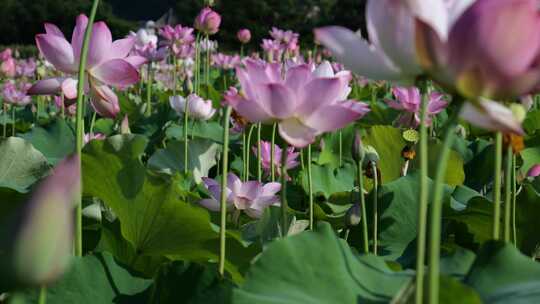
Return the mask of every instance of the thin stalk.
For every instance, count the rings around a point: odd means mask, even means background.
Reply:
[[[97,112],[94,111],[92,117],[90,125],[90,134],[93,134],[93,131],[95,123]]]
[[[46,304],[47,302],[47,288],[44,286],[43,285],[40,289],[38,301],[38,304]]]
[[[303,149],[301,150],[300,151],[300,156],[301,170],[304,171],[305,169],[304,151]]]
[[[508,145],[506,153],[506,157],[505,162],[506,160],[505,177],[505,190],[504,213],[504,242],[510,242],[511,228],[511,214],[512,180],[513,170],[512,166],[513,162],[513,155],[512,146]]]
[[[77,90],[78,92],[77,97],[76,128],[76,150],[80,168],[81,154],[83,145],[84,129],[83,111],[84,93],[85,76],[88,53],[88,49],[94,21],[97,10],[99,4],[99,0],[93,0],[91,12],[85,34],[80,56],[79,70]],[[82,198],[82,193],[77,196],[75,240],[75,256],[82,256],[82,206],[81,202]]]
[[[210,52],[209,43],[210,45],[209,35],[206,35],[207,48],[206,53],[206,69],[205,73],[206,81],[206,85],[209,86],[210,84],[210,67],[211,69],[210,62]],[[208,91],[208,86],[207,89]]]
[[[274,162],[275,156],[275,139],[277,123],[274,123],[273,125],[271,139],[271,157],[270,161],[271,177],[271,181],[274,182],[275,180],[275,166]]]
[[[455,131],[459,109],[449,118],[449,124],[447,128],[437,167],[436,176],[434,183],[433,197],[430,215],[430,225],[429,229],[430,233],[429,247],[428,288],[428,303],[439,303],[439,298],[440,246],[441,233],[442,211],[442,202],[444,191],[444,181],[446,173],[447,165],[455,135]]]
[[[252,133],[255,128],[255,124],[251,124],[248,132],[247,143],[248,150],[247,154],[246,167],[246,180],[249,180],[250,176],[250,153],[249,149],[251,148],[251,143]]]
[[[500,216],[501,210],[500,206],[501,192],[501,182],[502,160],[502,151],[503,147],[502,138],[502,132],[497,132],[495,140],[495,156],[494,175],[493,202],[494,208],[493,217],[492,236],[494,240],[498,240],[500,237]]]
[[[516,219],[516,214],[517,210],[516,209],[517,191],[516,170],[516,157],[517,156],[513,155],[512,160],[512,226],[513,238],[513,242],[517,247],[517,238]]]
[[[226,230],[227,208],[226,202],[227,200],[227,181],[228,169],[229,137],[229,121],[231,113],[231,107],[227,105],[223,122],[223,134],[224,142],[222,160],[221,192],[220,203],[220,244],[219,267],[219,273],[223,278],[225,270],[226,246]]]
[[[188,147],[189,142],[188,135],[189,114],[189,98],[186,98],[184,108],[183,125],[184,155],[184,174],[186,174],[189,172],[188,163],[188,152],[189,154]]]
[[[376,255],[378,254],[378,185],[378,177],[377,166],[375,162],[371,162],[372,169],[373,173],[373,225],[373,254]]]
[[[262,158],[261,151],[261,134],[262,124],[260,123],[258,123],[257,128],[258,128],[257,133],[257,178],[260,183],[262,180],[262,163],[261,156]]]
[[[177,59],[175,55],[173,55],[173,96],[175,96],[177,92],[177,67],[178,69],[177,63]]]
[[[64,119],[65,119],[65,97],[63,92],[61,92],[61,118]]]
[[[146,109],[146,113],[149,117],[150,116],[152,111],[152,106],[151,102],[152,98],[152,80],[153,82],[152,64],[150,61],[147,65],[147,82],[146,101],[146,105],[147,105]]]
[[[308,188],[309,210],[309,226],[310,230],[313,230],[314,226],[314,206],[313,191],[312,174],[311,153],[311,143],[307,148],[307,164],[308,184]]]
[[[287,236],[288,228],[288,223],[287,212],[288,206],[286,194],[287,188],[286,189],[287,181],[287,170],[286,166],[287,150],[287,144],[282,148],[281,163],[281,205],[280,203],[281,209],[281,221],[282,235],[283,237]]]
[[[340,129],[338,133],[339,139],[339,166],[341,169],[342,165],[343,152],[343,145],[342,132]]]
[[[4,100],[3,107],[3,138],[7,138],[7,115],[8,117],[7,110],[7,104]]]
[[[201,60],[200,51],[200,34],[197,34],[196,38],[195,47],[195,59],[196,57],[195,64],[195,83],[194,85],[196,94],[199,94],[200,88],[200,64]]]
[[[357,181],[359,190],[359,194],[361,213],[362,228],[363,234],[363,239],[364,253],[369,254],[369,238],[368,231],[367,216],[365,198],[363,190],[364,186],[363,185],[363,173],[362,162],[358,160],[357,165]]]
[[[242,178],[244,182],[247,181],[247,174],[246,169],[247,167],[246,162],[247,164],[248,151],[247,142],[246,131],[242,132],[242,157],[243,165],[242,167],[243,171]]]
[[[415,302],[417,304],[423,304],[424,286],[424,276],[426,233],[428,201],[429,192],[428,191],[428,135],[426,121],[427,106],[428,104],[427,99],[429,94],[425,93],[422,99],[419,148],[420,174],[419,178],[420,180],[419,199],[418,216],[417,249],[416,270],[416,279]]]
[[[15,104],[12,104],[11,108],[12,116],[12,136],[15,137],[16,129],[16,109]]]

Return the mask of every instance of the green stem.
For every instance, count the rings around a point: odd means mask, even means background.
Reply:
[[[314,230],[314,208],[313,189],[312,174],[311,153],[311,143],[307,148],[307,164],[308,184],[308,188],[309,210],[309,226],[310,230]]]
[[[502,159],[502,151],[503,147],[502,138],[502,133],[497,131],[495,141],[495,153],[494,176],[493,201],[494,208],[493,217],[493,223],[492,236],[494,240],[498,240],[500,237],[500,216],[501,210],[500,206],[501,190],[501,181]]]
[[[92,119],[90,125],[90,134],[93,134],[93,131],[95,123],[97,112],[94,111],[92,117]]]
[[[271,177],[271,181],[274,182],[275,180],[275,166],[274,162],[275,156],[275,139],[277,123],[274,123],[273,125],[271,137],[271,157],[270,161]]]
[[[11,108],[12,116],[12,136],[15,137],[16,129],[16,109],[15,104],[12,104]]]
[[[7,111],[8,113],[7,104],[4,100],[3,107],[3,138],[7,138],[7,120],[8,116]]]
[[[248,146],[246,165],[246,180],[249,180],[250,176],[250,153],[251,143],[252,133],[255,128],[255,124],[251,124],[249,130],[247,140],[247,148]]]
[[[263,124],[259,123],[257,125],[258,130],[257,131],[257,178],[260,183],[262,180],[262,167],[261,156],[262,158],[261,151],[261,133],[262,125]]]
[[[363,234],[363,239],[364,253],[369,254],[369,238],[368,231],[367,216],[365,198],[363,190],[364,186],[363,185],[363,174],[362,161],[357,161],[357,181],[359,190],[359,194],[361,213],[362,228]]]
[[[342,132],[340,129],[338,133],[339,139],[339,165],[340,169],[342,167],[342,163],[343,153],[342,154],[343,146]]]
[[[65,119],[65,97],[63,91],[61,94],[61,118],[64,119]]]
[[[226,230],[227,206],[227,177],[228,173],[229,133],[229,121],[231,113],[231,107],[227,105],[223,122],[223,135],[224,141],[222,161],[221,189],[220,206],[220,244],[219,267],[219,273],[223,278],[225,270]]]
[[[506,156],[505,162],[506,160],[505,179],[505,190],[504,213],[504,242],[510,242],[511,228],[511,214],[512,180],[513,170],[512,166],[513,162],[513,155],[512,146],[508,144]]]
[[[457,122],[457,116],[459,108],[449,119],[444,140],[437,167],[436,176],[434,183],[433,198],[430,213],[430,232],[428,270],[428,284],[429,288],[428,293],[428,303],[439,303],[439,288],[440,250],[442,211],[442,202],[444,191],[444,182],[446,174],[447,165],[455,135],[455,130]]]
[[[280,203],[281,209],[281,221],[282,235],[283,237],[287,236],[288,230],[288,224],[287,211],[288,207],[286,194],[287,186],[286,188],[287,182],[287,170],[286,166],[287,156],[287,144],[282,148],[281,161],[281,205]]]
[[[152,106],[151,102],[152,98],[152,83],[153,79],[152,70],[152,64],[150,61],[147,66],[147,78],[146,105],[147,103],[146,113],[149,117],[151,114],[152,110]]]
[[[177,92],[177,67],[178,69],[177,63],[177,59],[173,54],[173,96],[175,96]]]
[[[40,289],[38,301],[38,304],[46,304],[47,302],[47,288],[44,286],[43,285]]]
[[[199,94],[200,74],[200,63],[201,59],[200,52],[200,34],[197,34],[195,44],[195,83],[194,85],[196,94]]]
[[[517,239],[516,220],[516,209],[517,191],[516,170],[516,157],[517,156],[513,155],[512,160],[512,211],[512,221],[513,241],[515,246],[517,246]]]
[[[189,151],[188,150],[188,146],[189,142],[188,135],[189,114],[189,98],[186,98],[184,108],[183,126],[184,154],[184,174],[186,174],[189,172],[188,155]]]
[[[242,167],[243,171],[242,178],[244,182],[247,181],[247,171],[246,173],[247,164],[246,166],[248,154],[247,139],[245,129],[243,133],[242,131],[242,157],[243,165]]]
[[[373,254],[376,255],[378,254],[378,185],[378,177],[377,166],[375,162],[371,162],[372,169],[373,173],[373,225]]]
[[[76,128],[76,150],[80,168],[81,154],[83,145],[84,129],[83,111],[84,91],[85,78],[87,58],[88,56],[88,48],[97,9],[100,0],[93,0],[93,3],[86,30],[80,56],[79,70],[77,90]],[[82,256],[82,206],[81,202],[82,198],[82,192],[77,197],[76,211],[75,248],[75,256]]]
[[[210,84],[210,52],[209,43],[210,45],[209,35],[206,35],[207,50],[206,51],[206,69],[205,73],[206,81],[206,85],[209,86]]]
[[[415,302],[417,304],[422,304],[423,300],[424,290],[423,292],[424,283],[425,253],[428,200],[429,193],[428,190],[428,137],[426,121],[426,117],[429,94],[426,92],[422,99],[420,130],[419,155],[420,165],[420,181],[419,198],[418,217],[417,248],[416,271],[416,279]]]

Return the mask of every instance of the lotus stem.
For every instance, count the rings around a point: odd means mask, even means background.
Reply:
[[[221,186],[220,207],[220,243],[219,266],[219,273],[223,278],[225,270],[226,246],[226,230],[227,208],[227,181],[228,169],[229,137],[229,121],[231,113],[231,107],[227,105],[223,122],[223,135],[224,143],[223,147],[222,164]]]
[[[152,83],[153,79],[152,64],[150,61],[147,66],[147,84],[146,99],[146,103],[147,107],[146,108],[146,112],[147,116],[150,116],[152,111],[152,106],[151,102],[152,98]],[[176,82],[175,85],[176,87]]]
[[[275,166],[274,162],[275,158],[275,139],[277,123],[274,123],[272,128],[271,141],[271,153],[270,157],[271,157],[270,161],[271,177],[271,181],[274,182],[275,180]]]
[[[510,242],[511,230],[511,210],[512,184],[513,166],[512,168],[513,162],[513,155],[512,146],[508,145],[506,153],[506,157],[505,159],[506,163],[505,174],[505,190],[504,213],[504,242]]]
[[[500,218],[501,208],[500,204],[501,196],[501,182],[502,160],[502,151],[503,147],[502,138],[502,133],[497,131],[495,141],[495,157],[494,172],[493,205],[494,209],[493,216],[493,221],[492,238],[497,241],[500,237]]]
[[[189,142],[188,135],[189,114],[189,98],[186,98],[184,108],[183,133],[184,139],[183,137],[184,145],[184,174],[186,174],[189,172],[188,163],[188,152],[189,154],[188,147]]]
[[[342,134],[342,130],[339,130],[338,134],[339,140],[339,161],[338,163],[340,168],[342,167],[343,151],[343,143]]]
[[[99,0],[93,0],[91,11],[87,27],[85,33],[80,56],[77,90],[76,115],[76,151],[79,163],[79,168],[81,165],[81,153],[83,145],[84,127],[83,113],[85,74],[86,65],[87,61],[89,44],[96,13],[99,4]],[[77,196],[76,207],[75,242],[75,256],[82,256],[82,193]]]
[[[309,210],[309,226],[310,230],[314,230],[314,208],[313,189],[312,174],[311,153],[311,143],[307,148],[307,164],[308,184],[308,188]]]
[[[288,230],[288,223],[287,212],[288,206],[287,199],[286,194],[287,196],[287,170],[286,166],[287,152],[287,144],[282,148],[281,161],[281,205],[280,203],[281,209],[281,221],[282,235],[283,237],[287,236]]]
[[[378,254],[378,185],[379,187],[378,178],[377,165],[375,162],[371,162],[371,166],[373,173],[373,254],[376,255]]]
[[[262,164],[261,145],[261,134],[262,124],[258,122],[257,127],[257,174],[257,178],[260,183],[262,180]]]
[[[364,253],[369,254],[369,236],[368,231],[367,216],[365,198],[363,190],[364,189],[363,180],[363,174],[362,161],[357,161],[357,180],[359,191],[359,197],[361,212],[362,229],[363,235],[363,241]]]
[[[43,285],[40,289],[39,293],[38,304],[46,304],[47,302],[47,288],[44,286]]]
[[[516,170],[516,157],[517,156],[513,155],[512,160],[512,211],[512,221],[513,241],[515,246],[517,247],[517,238],[516,219],[516,214],[517,210],[516,209],[517,191]]]
[[[247,180],[247,170],[246,172],[247,166],[247,162],[249,148],[247,145],[247,136],[245,130],[244,131],[242,134],[242,169],[243,171],[242,178],[245,183]]]
[[[248,152],[247,150],[246,171],[246,180],[249,180],[250,176],[250,153],[249,149],[251,148],[251,141],[253,130],[255,129],[255,125],[253,124],[251,124],[248,132],[247,141],[247,146]]]
[[[16,109],[15,104],[12,104],[11,108],[12,116],[12,137],[15,137],[16,131]]]

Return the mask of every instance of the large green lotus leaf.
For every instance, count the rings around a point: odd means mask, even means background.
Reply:
[[[201,182],[203,177],[207,176],[210,169],[217,164],[217,158],[218,154],[221,149],[221,146],[207,139],[196,138],[188,142],[188,168],[192,173],[197,183]],[[170,174],[177,172],[183,172],[184,168],[184,142],[176,141],[168,143],[167,148],[156,151],[148,161],[148,166],[153,169]]]
[[[109,253],[97,253],[83,257],[74,257],[71,269],[57,282],[47,287],[47,303],[76,303],[80,304],[111,303],[144,303],[144,299],[147,295],[141,294],[151,286],[152,280],[137,277],[131,274],[129,270],[119,265]],[[37,291],[28,292],[28,296],[31,303],[37,303]]]
[[[524,253],[529,254],[533,252],[540,243],[540,238],[538,221],[540,217],[540,194],[536,192],[533,186],[529,184],[525,184],[517,198],[516,203],[516,214],[517,240],[518,246]]]
[[[465,283],[473,287],[480,295],[484,303],[540,303],[540,264],[534,261],[529,257],[522,254],[512,244],[505,244],[501,242],[490,241],[484,245],[478,254],[476,260],[467,276]]]
[[[447,162],[447,168],[445,178],[445,183],[449,185],[454,186],[461,185],[465,180],[464,165],[463,160],[460,154],[452,149],[449,158]],[[437,168],[442,149],[442,144],[437,142],[433,141],[429,143],[428,159],[429,169],[428,174],[430,178],[435,179],[437,171]],[[419,168],[419,157],[416,157],[412,163],[410,170],[414,170]]]
[[[276,241],[270,244],[251,268],[242,287],[233,291],[233,303],[239,304],[302,303],[389,303],[396,293],[411,280],[411,273],[397,273],[390,270],[381,258],[371,255],[356,257],[346,243],[337,237],[329,224],[323,222],[318,225],[316,231],[303,232],[297,235]]]
[[[352,161],[352,148],[354,137],[355,125],[352,124],[347,127],[338,131],[325,134],[321,140],[324,144],[318,156],[317,164],[322,165],[328,164],[334,168],[339,168],[339,140],[341,134],[342,154],[342,162],[348,161]]]
[[[75,136],[75,132],[71,126],[63,119],[57,119],[54,123],[46,128],[36,127],[29,132],[20,136],[28,141],[47,158],[50,164],[55,165],[64,158],[75,151],[76,140]]]
[[[446,206],[443,216],[444,220],[448,221],[449,232],[454,234],[456,243],[461,246],[471,249],[477,249],[480,244],[492,238],[493,204],[483,197],[473,197],[467,204],[465,209],[458,211]]]
[[[521,156],[523,160],[523,164],[521,168],[521,172],[525,175],[531,167],[535,165],[540,163],[540,147],[532,147],[530,148],[525,149],[521,152]]]
[[[190,137],[208,139],[218,143],[223,143],[223,128],[221,124],[217,122],[213,121],[192,121],[188,127],[188,136]],[[183,140],[184,136],[183,129],[183,125],[175,124],[171,124],[166,130],[166,137],[170,139]]]
[[[406,145],[406,143],[402,136],[402,132],[400,129],[389,126],[376,125],[367,130],[366,136],[362,139],[364,144],[373,146],[378,152],[380,159],[379,165],[381,172],[381,176],[383,184],[399,178],[404,161],[401,155],[401,151]]]
[[[334,169],[329,165],[320,166],[318,165],[312,164],[312,179],[313,193],[323,195],[327,200],[333,193],[345,192],[353,190],[354,186],[355,166],[347,163],[341,168]],[[308,193],[308,181],[307,170],[301,170],[302,186],[306,193]]]
[[[48,164],[47,160],[43,154],[34,148],[32,144],[22,138],[10,137],[0,141],[0,187],[4,187],[13,189],[19,192],[26,192],[28,188],[42,177],[47,174],[50,168]]]
[[[131,243],[136,252],[142,255],[163,255],[175,259],[182,259],[202,262],[217,261],[219,244],[218,229],[212,225],[208,211],[189,201],[194,199],[192,194],[182,188],[183,181],[176,175],[172,177],[152,174],[142,164],[139,159],[146,145],[147,141],[145,137],[136,135],[117,135],[102,141],[93,141],[86,146],[82,159],[83,173],[83,190],[86,195],[98,197],[113,210],[120,220],[123,237]],[[229,237],[227,244],[228,259],[225,264],[235,280],[241,280],[239,268],[245,266],[254,255],[254,247],[246,248],[234,237]]]
[[[529,111],[525,120],[523,123],[523,128],[526,130],[527,134],[532,134],[540,130],[540,110],[532,110],[534,111]]]

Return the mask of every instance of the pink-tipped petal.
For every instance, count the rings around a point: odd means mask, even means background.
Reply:
[[[343,89],[343,83],[339,78],[333,77],[335,78],[316,78],[306,85],[301,93],[303,98],[295,112],[302,117],[310,115],[320,107],[329,104],[336,102]]]
[[[50,35],[55,35],[61,38],[65,39],[65,37],[61,30],[55,25],[51,23],[45,23],[44,25],[46,33]]]
[[[291,145],[298,148],[302,148],[314,142],[316,136],[317,130],[316,130],[305,125],[296,119],[288,119],[279,123],[278,128],[280,136]]]
[[[61,91],[61,86],[65,78],[51,78],[49,79],[41,80],[37,82],[29,89],[27,93],[30,95],[52,95],[57,93]]]
[[[138,71],[129,63],[122,59],[112,59],[101,64],[90,71],[91,75],[102,82],[109,85],[120,87],[124,87],[136,83],[140,80]]]
[[[366,104],[353,101],[341,103],[322,107],[312,114],[309,118],[305,120],[306,125],[318,131],[318,134],[340,129],[360,118],[370,110]]]
[[[529,177],[536,177],[540,176],[540,164],[537,164],[533,166],[528,170],[527,175]]]
[[[296,98],[293,92],[284,85],[280,84],[270,83],[272,84],[260,85],[257,88],[257,89],[260,100],[260,104],[274,117],[281,119],[287,118],[291,115],[294,110],[296,106]]]
[[[108,55],[111,50],[112,44],[112,35],[110,31],[105,22],[99,21],[101,22],[97,22],[93,25],[91,38],[88,53],[88,67],[93,67],[100,64],[105,60],[106,60]]]
[[[132,50],[136,40],[134,36],[129,36],[129,37],[122,39],[117,40],[112,43],[111,50],[109,54],[108,55],[108,59],[115,59],[119,58],[122,59],[128,56],[131,51]]]
[[[80,53],[81,51],[84,38],[85,31],[88,24],[88,19],[85,14],[80,14],[76,19],[76,25],[73,32],[72,37],[71,44],[73,48],[74,57],[76,62],[79,62],[80,58]]]
[[[124,60],[131,64],[134,67],[138,69],[138,68],[144,64],[146,64],[148,61],[145,57],[134,55],[132,56],[131,56],[124,58]]]
[[[439,0],[431,0],[427,1],[423,0],[406,0],[408,6],[411,11],[417,18],[430,26],[438,35],[443,41],[447,40],[449,32],[450,21],[449,20],[449,15],[447,7],[447,2],[451,1]]]
[[[358,74],[374,80],[401,80],[401,74],[398,69],[389,62],[380,51],[371,46],[364,40],[353,32],[343,27],[331,26],[317,29],[315,31],[316,38],[327,48],[331,51],[338,61],[342,63],[350,69]]]
[[[305,65],[298,65],[287,70],[285,81],[285,85],[293,91],[298,93],[305,84],[311,80],[311,72],[309,66]]]
[[[66,73],[73,73],[77,71],[77,67],[76,66],[72,48],[68,41],[61,37],[55,35],[45,34],[37,34],[36,37],[36,42],[37,46],[44,58],[52,64],[59,70]]]

